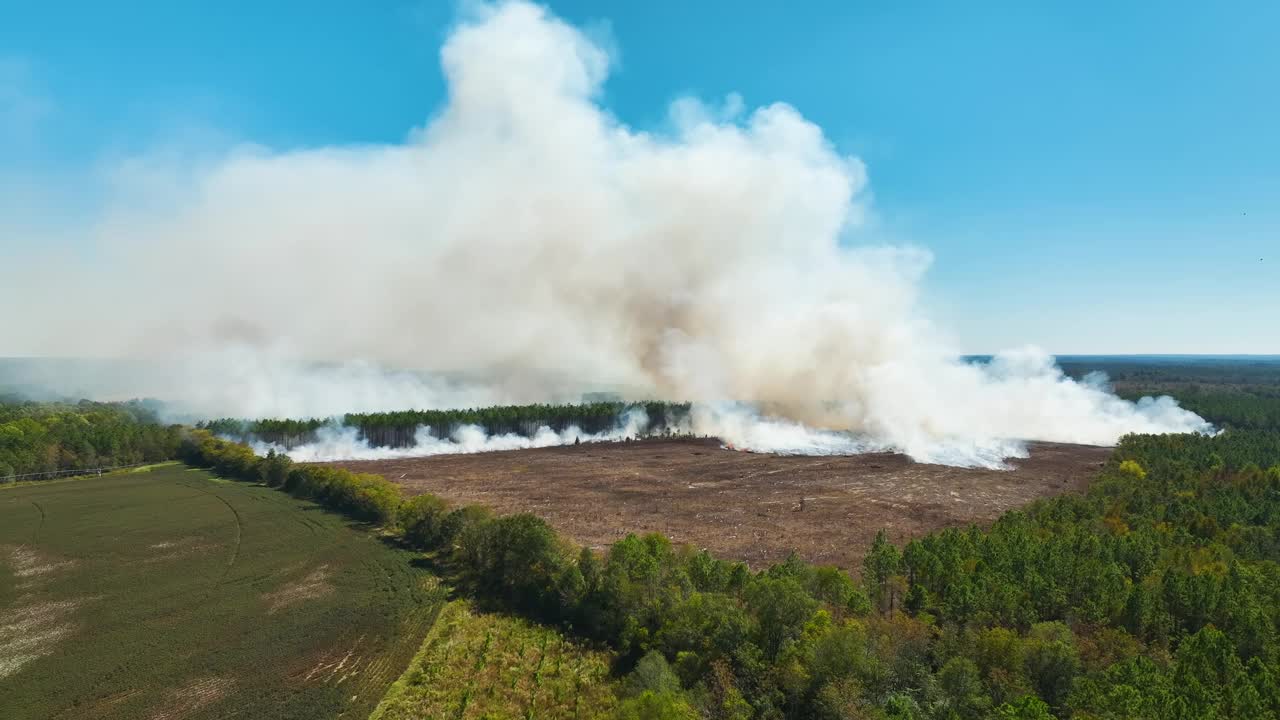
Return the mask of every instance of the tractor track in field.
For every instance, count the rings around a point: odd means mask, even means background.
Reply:
[[[260,485],[222,480],[202,471],[174,465],[147,476],[118,477],[71,490],[32,484],[0,496],[0,627],[0,645],[12,640],[0,653],[0,715],[3,720],[190,718],[364,718],[371,712],[420,645],[445,600],[438,579],[414,561],[417,557],[315,504]],[[293,667],[312,668],[322,660],[330,666],[307,683],[288,682]],[[40,663],[13,673],[13,658]],[[289,601],[277,609],[271,604],[276,596]],[[229,511],[236,528],[226,527]]]
[[[30,504],[35,507],[40,514],[40,518],[38,523],[32,534],[29,544],[33,547],[38,543],[38,539],[41,532],[46,521],[46,512],[42,506],[33,500]]]
[[[228,508],[235,518],[236,530],[235,538],[231,556],[219,580],[219,584],[223,583],[231,571],[238,559],[240,554],[243,536],[243,521],[237,509],[228,501],[216,492],[186,483],[181,483],[185,486],[211,496],[215,498]]]

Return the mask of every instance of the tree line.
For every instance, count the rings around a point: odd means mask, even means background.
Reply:
[[[1280,360],[1273,358],[1168,358],[1067,356],[1058,358],[1059,367],[1068,375],[1078,378],[1093,372],[1103,372],[1119,388],[1145,388],[1204,386],[1219,389],[1230,387],[1280,387]]]
[[[678,431],[688,418],[690,403],[650,402],[602,402],[575,404],[538,404],[443,410],[417,410],[371,413],[350,413],[335,421],[343,426],[356,428],[361,438],[375,447],[407,447],[413,445],[419,427],[430,427],[436,437],[448,437],[464,425],[480,426],[487,434],[515,434],[531,437],[543,426],[560,433],[574,426],[587,434],[598,434],[621,426],[629,412],[643,411],[649,422],[644,434],[657,435]],[[313,441],[317,430],[331,421],[322,419],[266,419],[252,420],[226,418],[201,422],[197,426],[215,434],[245,442],[257,440],[290,448]]]
[[[1022,718],[1280,718],[1280,564],[1280,431],[1198,436],[1131,436],[1124,439],[1087,494],[1054,498],[1003,516],[988,531],[976,527],[940,531],[898,547],[879,534],[866,557],[860,578],[793,558],[760,572],[672,543],[661,535],[629,536],[600,554],[574,546],[534,515],[496,516],[482,506],[451,507],[433,495],[402,498],[399,487],[379,477],[316,466],[295,466],[282,456],[255,457],[247,448],[196,432],[183,444],[183,458],[231,476],[272,485],[390,529],[450,572],[478,598],[613,647],[624,670],[624,718],[855,718],[976,720]]]
[[[1280,427],[1280,361],[1273,359],[1186,359],[1175,362],[1145,359],[1066,359],[1061,364],[1064,372],[1078,379],[1093,372],[1104,372],[1120,397],[1132,400],[1145,396],[1173,395],[1179,403],[1219,427],[1256,430]]]
[[[179,427],[161,424],[152,409],[142,402],[100,403],[84,400],[77,402],[34,402],[12,397],[0,397],[0,479],[32,474],[82,470],[173,459],[181,436]]]
[[[532,514],[497,516],[480,506],[451,507],[435,496],[404,497],[400,487],[379,476],[292,462],[283,455],[256,456],[249,448],[203,431],[162,426],[141,404],[8,404],[0,408],[0,429],[37,418],[44,432],[0,433],[0,452],[32,448],[71,447],[74,458],[128,457],[153,438],[150,460],[173,455],[231,478],[266,484],[381,528],[413,547],[482,602],[554,625],[617,650],[623,718],[970,720],[1280,718],[1280,425],[1228,430],[1220,435],[1126,436],[1085,494],[1052,498],[1003,516],[989,528],[944,529],[897,547],[880,534],[870,548],[858,576],[792,559],[759,572],[671,542],[661,535],[629,536],[602,553],[576,547]],[[95,453],[75,452],[78,437]]]
[[[1280,426],[1280,386],[1243,386],[1226,390],[1196,385],[1187,385],[1164,390],[1177,398],[1182,406],[1200,415],[1219,427],[1261,430]],[[1120,394],[1134,400],[1141,392],[1124,388]]]
[[[253,420],[229,418],[197,422],[196,428],[207,430],[213,434],[245,443],[260,441],[290,449],[315,441],[315,432],[321,427],[335,421],[318,418],[296,419],[277,419],[269,418]]]

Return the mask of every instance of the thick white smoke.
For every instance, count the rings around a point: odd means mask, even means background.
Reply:
[[[982,464],[1020,451],[1012,438],[1112,444],[1122,433],[1200,430],[1205,423],[1167,400],[1133,404],[1063,377],[1045,354],[1030,349],[1002,355],[985,368],[962,362],[916,306],[917,282],[931,259],[923,250],[852,245],[866,208],[864,165],[836,150],[818,127],[780,102],[743,113],[737,100],[715,108],[687,98],[672,104],[668,129],[646,133],[620,124],[598,101],[611,58],[581,32],[526,1],[484,6],[452,32],[440,52],[449,94],[440,112],[402,144],[274,151],[249,145],[192,165],[149,157],[131,162],[116,175],[110,208],[87,231],[93,250],[76,259],[26,257],[2,283],[38,311],[9,319],[3,338],[9,352],[78,355],[89,351],[179,357],[190,372],[169,379],[164,393],[205,415],[290,416],[572,397],[575,390],[607,384],[641,395],[702,403],[744,402],[787,422],[747,424],[723,412],[703,412],[702,424],[738,446],[803,452],[892,447],[922,460]],[[345,369],[354,358],[378,366],[467,372],[467,380],[452,384]],[[304,359],[336,362],[323,371],[300,370]]]
[[[262,456],[271,451],[282,453],[299,462],[322,462],[340,460],[378,460],[451,454],[463,454],[537,448],[574,444],[580,442],[616,442],[635,438],[645,433],[650,420],[643,410],[633,409],[623,414],[615,428],[601,433],[586,433],[573,426],[557,432],[546,426],[539,427],[532,436],[516,434],[489,434],[481,427],[474,425],[461,426],[445,437],[438,436],[430,426],[421,426],[416,431],[413,445],[405,447],[387,447],[370,445],[355,428],[334,423],[320,427],[313,442],[291,448],[263,442],[250,443],[254,450]]]

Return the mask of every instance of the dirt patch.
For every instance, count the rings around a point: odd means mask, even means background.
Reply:
[[[904,456],[885,453],[835,457],[788,457],[729,451],[714,440],[648,440],[629,443],[602,443],[502,452],[376,461],[331,462],[354,471],[378,473],[404,486],[408,494],[431,492],[455,504],[483,504],[500,513],[530,512],[545,518],[559,531],[587,546],[603,548],[631,532],[657,532],[711,551],[720,557],[744,560],[756,568],[783,559],[793,550],[808,561],[856,570],[875,533],[882,528],[898,543],[943,527],[989,523],[1006,511],[1052,495],[1083,491],[1110,454],[1109,448],[1034,442],[1028,459],[1012,460],[1012,470],[965,469],[916,463]]]
[[[54,601],[38,601],[36,591],[51,574],[73,566],[73,561],[57,561],[26,547],[0,546],[0,558],[8,563],[16,577],[25,579],[17,586],[24,591],[0,618],[0,679],[16,673],[25,665],[50,653],[56,644],[76,629],[76,624],[69,621],[70,616],[85,602],[102,598],[82,598]]]
[[[290,680],[297,682],[313,682],[328,683],[336,680],[336,684],[340,684],[356,674],[364,660],[363,656],[358,652],[366,637],[362,634],[349,648],[333,648],[318,655],[304,668],[289,674]]]
[[[152,555],[143,561],[147,563],[161,562],[179,559],[199,552],[203,552],[215,548],[213,545],[203,542],[198,537],[183,537],[176,540],[165,541],[148,545],[147,549],[153,551]]]
[[[41,626],[48,625],[54,620],[70,613],[83,604],[84,600],[63,600],[28,604],[10,609],[4,618],[5,624],[0,625],[0,643],[5,638],[25,636],[37,631]]]
[[[209,677],[196,680],[171,692],[163,707],[150,715],[150,720],[180,720],[216,702],[224,697],[234,684],[234,679],[223,677]]]
[[[0,553],[7,555],[7,561],[13,570],[13,574],[18,578],[29,579],[66,569],[75,564],[73,560],[54,560],[29,548],[19,546],[0,549]]]
[[[59,625],[41,625],[15,636],[8,635],[0,631],[0,679],[15,673],[28,663],[51,653],[53,645],[72,632],[74,628],[70,623]]]
[[[334,588],[328,581],[329,571],[327,566],[321,566],[299,581],[262,596],[268,605],[268,614],[273,614],[278,611],[307,600],[317,598],[332,592]]]

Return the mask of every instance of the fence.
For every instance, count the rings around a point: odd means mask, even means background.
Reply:
[[[33,481],[44,480],[81,475],[100,475],[106,472],[144,466],[145,465],[154,464],[154,462],[144,462],[132,464],[88,469],[62,470],[4,476],[0,476],[0,485],[22,481]]]

